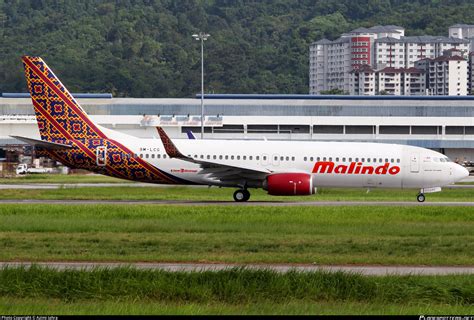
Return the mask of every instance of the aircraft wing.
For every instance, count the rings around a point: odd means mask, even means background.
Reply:
[[[199,174],[208,174],[210,178],[226,183],[233,184],[254,182],[258,183],[265,179],[266,176],[272,173],[271,171],[266,171],[259,169],[248,167],[235,166],[208,161],[200,159],[196,159],[187,156],[180,152],[163,129],[160,127],[156,127],[164,146],[166,152],[170,158],[175,158],[194,163],[199,164],[202,169]]]
[[[47,149],[65,149],[72,148],[72,146],[70,145],[52,142],[42,140],[18,136],[9,136],[11,137],[19,140],[36,147],[41,147]]]

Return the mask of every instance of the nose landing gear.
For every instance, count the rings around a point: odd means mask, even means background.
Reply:
[[[250,196],[250,192],[246,189],[239,189],[234,192],[233,197],[236,202],[245,202],[249,200]]]
[[[425,195],[423,193],[419,193],[417,196],[417,201],[421,203],[425,201]]]

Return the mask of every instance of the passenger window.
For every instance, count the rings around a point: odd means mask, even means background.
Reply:
[[[203,159],[205,157],[202,155],[200,155],[200,158]]]
[[[361,162],[365,162],[365,158],[361,158]]]
[[[351,162],[352,162],[352,158],[350,156],[348,161]]]
[[[323,161],[326,161],[326,157],[323,157]]]
[[[240,160],[240,156],[238,154],[237,159],[238,160]]]
[[[198,154],[197,156],[195,153],[194,158],[198,158]]]
[[[164,160],[166,158],[166,154],[164,154],[163,156]]]
[[[320,161],[320,157],[317,157],[317,161]]]
[[[400,163],[400,159],[397,159],[397,163]]]
[[[289,157],[287,155],[286,157],[286,161],[289,161]]]
[[[367,158],[367,162],[370,163],[371,161],[371,159],[369,158]]]
[[[145,158],[148,159],[149,158],[149,154],[145,154]]]
[[[379,163],[382,163],[383,162],[382,158],[379,158]]]
[[[243,159],[244,160],[246,160],[246,156],[244,154]]]
[[[355,162],[359,162],[359,158],[355,158]]]
[[[256,156],[256,160],[258,161],[260,157],[258,156]]]
[[[213,156],[214,161],[217,157],[216,155],[213,155]]]
[[[388,161],[387,157],[385,160],[385,163],[389,162]]]
[[[312,156],[311,158],[310,156],[310,161],[313,162],[314,161]],[[318,160],[319,162],[319,158],[318,156]]]
[[[252,160],[254,158],[251,156],[249,156],[249,160]],[[258,159],[257,158],[257,160],[258,160]]]
[[[140,154],[140,158],[143,158],[143,154]]]
[[[228,155],[225,155],[225,160],[228,160]]]
[[[290,159],[293,161],[295,161],[295,157],[294,156]]]
[[[210,155],[207,155],[207,159],[210,159]]]
[[[231,160],[234,160],[234,155],[231,155]]]
[[[263,156],[263,160],[267,160],[267,157],[265,156]]]
[[[342,162],[346,162],[346,158],[344,156],[342,159]]]
[[[158,154],[157,157],[159,160],[161,158],[161,154]]]
[[[389,160],[391,161],[389,162],[394,163],[394,159],[393,158]]]
[[[306,161],[307,161],[307,157],[304,157],[303,160]]]
[[[155,158],[155,154],[151,154],[151,158],[154,159]]]
[[[339,157],[336,157],[336,162],[339,162]]]
[[[373,162],[376,163],[377,161],[377,159],[375,158],[373,158]]]
[[[219,155],[219,159],[222,160],[223,158],[223,156],[221,155]]]

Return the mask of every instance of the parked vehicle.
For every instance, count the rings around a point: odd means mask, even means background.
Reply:
[[[17,175],[31,173],[51,173],[53,172],[53,168],[37,168],[29,167],[27,166],[29,165],[21,163],[23,164],[19,164],[16,169],[16,173]]]

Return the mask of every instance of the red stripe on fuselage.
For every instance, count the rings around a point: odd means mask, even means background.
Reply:
[[[152,171],[156,174],[165,179],[173,183],[175,183],[177,184],[178,182],[165,175],[161,172],[154,166],[140,158],[136,158],[137,162],[138,162]],[[127,152],[125,153],[131,153],[136,154],[130,150],[126,147],[120,143],[114,140],[110,140],[111,142],[115,144],[120,148],[121,148]]]

